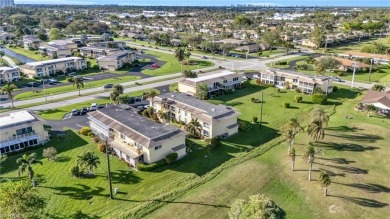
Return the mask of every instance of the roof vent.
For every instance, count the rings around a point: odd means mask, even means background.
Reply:
[[[171,96],[172,98],[176,96],[172,94]]]
[[[214,108],[210,109],[214,112],[216,111]]]

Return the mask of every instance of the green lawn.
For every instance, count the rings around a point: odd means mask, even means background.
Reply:
[[[49,60],[51,59],[47,57],[43,57],[42,55],[40,55],[38,51],[33,51],[27,50],[23,48],[17,47],[11,47],[7,46],[7,49],[14,51],[14,52],[28,57],[37,61],[42,61]]]
[[[289,68],[288,62],[302,59],[306,59],[308,57],[306,56],[298,56],[296,57],[285,59],[278,61],[271,62],[266,64],[266,66],[271,67],[278,68],[282,69]],[[279,65],[275,64],[278,62],[287,62],[287,64],[285,65]]]
[[[155,56],[158,60],[167,62],[165,64],[156,69],[150,70],[152,69],[146,69],[141,72],[148,75],[157,76],[158,76],[170,74],[177,73],[181,71],[181,67],[180,62],[176,59],[174,55],[159,52],[147,50],[146,49],[145,53],[148,54]],[[197,63],[198,64],[188,65],[183,65],[183,71],[186,70],[193,70],[200,69],[213,66],[214,64],[211,62],[202,60],[198,60],[190,59],[193,63]]]
[[[372,217],[377,218],[385,214],[386,208],[372,208],[377,202],[389,203],[385,176],[389,175],[390,165],[382,165],[390,151],[388,147],[384,147],[390,139],[385,128],[390,126],[390,122],[379,118],[367,118],[365,113],[354,112],[353,108],[360,97],[356,93],[340,87],[338,92],[329,96],[330,103],[324,107],[331,114],[336,106],[336,113],[332,117],[327,134],[344,134],[339,130],[347,130],[355,125],[360,126],[353,132],[345,132],[352,135],[332,140],[346,145],[346,151],[328,148],[322,160],[318,158],[316,162],[326,164],[332,160],[327,159],[345,158],[353,167],[370,170],[364,174],[353,174],[354,169],[337,169],[336,176],[331,180],[347,184],[331,184],[330,194],[338,195],[345,190],[345,196],[360,196],[367,199],[367,203],[372,206],[361,208],[362,202],[342,202],[345,198],[329,197],[323,198],[321,189],[316,181],[306,182],[307,166],[298,155],[296,164],[297,170],[292,173],[289,169],[289,160],[286,154],[287,147],[277,130],[293,115],[306,124],[307,115],[315,105],[311,103],[311,96],[303,95],[303,103],[292,103],[295,93],[291,91],[278,93],[276,88],[265,88],[254,84],[247,88],[237,91],[233,94],[216,97],[211,103],[224,103],[235,108],[241,113],[239,119],[250,122],[253,116],[260,116],[260,104],[250,102],[251,97],[260,98],[260,92],[264,90],[264,103],[263,126],[260,130],[259,124],[249,124],[250,130],[235,135],[224,141],[220,148],[209,150],[204,148],[202,143],[194,147],[192,153],[174,164],[156,169],[150,172],[130,171],[126,164],[116,158],[112,158],[112,165],[114,188],[119,188],[120,192],[113,201],[108,200],[108,195],[104,154],[99,153],[102,163],[96,171],[97,177],[92,179],[75,179],[66,174],[75,161],[76,156],[86,151],[97,151],[97,145],[90,143],[89,137],[82,137],[69,131],[66,139],[61,141],[53,140],[44,146],[55,146],[59,152],[60,161],[54,162],[44,161],[44,166],[34,165],[40,194],[48,199],[47,211],[52,216],[69,218],[77,214],[92,217],[111,218],[114,211],[116,218],[143,218],[147,214],[159,208],[149,217],[154,218],[226,218],[229,207],[236,198],[244,198],[255,193],[265,193],[274,199],[286,213],[288,218],[367,218]],[[22,155],[16,155],[10,157],[5,163],[1,177],[12,180],[19,180],[15,160]],[[367,184],[371,183],[381,185],[376,193],[363,192],[356,187],[345,186],[355,182]],[[297,154],[301,156],[306,140],[306,134],[299,134],[296,144]],[[329,214],[329,207],[334,204],[338,213]],[[282,108],[282,102],[290,102],[292,107],[288,109]],[[346,113],[353,118],[346,123],[345,118]],[[373,124],[367,128],[361,127],[365,123]],[[42,148],[35,150],[41,157]],[[314,169],[318,170],[320,164],[314,164]],[[315,172],[313,178],[317,178],[319,173]],[[343,164],[332,164],[341,168]],[[371,145],[380,149],[370,149]],[[327,135],[325,142],[332,136]],[[357,151],[367,149],[365,153]],[[360,200],[349,198],[348,200]]]
[[[358,43],[354,44],[347,45],[343,45],[331,47],[328,47],[327,52],[328,53],[342,53],[348,51],[360,51],[363,47],[371,45],[374,42],[380,43],[385,45],[386,46],[390,47],[390,45],[386,38],[379,38],[377,39],[373,39],[365,41],[362,41],[359,45]],[[322,48],[318,50],[315,50],[316,52],[323,53],[323,48]]]
[[[375,117],[367,118],[366,113],[358,112],[352,109],[362,97],[342,87],[337,93],[330,96],[332,102],[336,103],[336,113],[331,116],[325,139],[315,144],[317,149],[325,149],[324,154],[318,154],[313,167],[312,181],[308,182],[308,165],[302,158],[308,139],[306,132],[299,134],[296,140],[295,147],[297,155],[294,173],[290,169],[290,160],[287,154],[287,145],[283,143],[271,148],[267,153],[231,168],[199,187],[194,189],[172,202],[152,213],[148,218],[206,218],[211,216],[215,218],[227,218],[229,207],[235,199],[242,198],[246,199],[250,195],[263,193],[272,198],[286,213],[286,218],[381,218],[387,212],[390,201],[388,180],[385,176],[390,175],[390,166],[382,164],[387,162],[390,150],[388,146],[390,127],[390,121]],[[264,109],[266,114],[266,127],[279,127],[288,116],[295,115],[305,126],[309,121],[307,114],[311,108],[309,103],[293,104],[296,109],[282,111],[269,96],[266,89]],[[225,96],[218,98],[236,107],[243,113],[240,117],[250,117],[260,110],[256,107],[250,107],[249,96],[244,95],[238,98],[229,100]],[[332,183],[329,188],[329,197],[323,197],[323,191],[318,182],[319,170],[328,171],[331,175]],[[289,100],[290,93],[275,96],[280,102]],[[330,104],[325,107],[330,115],[334,111]],[[248,139],[242,136],[240,144],[247,144]],[[259,131],[256,138],[267,134],[263,131]],[[304,101],[308,101],[308,96],[304,96]],[[345,115],[350,115],[347,122]],[[261,147],[268,146],[264,143]]]
[[[15,96],[16,101],[17,100],[23,100],[37,98],[42,97],[46,94],[48,96],[75,91],[77,91],[77,89],[72,85],[65,85],[67,86],[62,86],[51,88],[46,88],[44,93],[43,88],[39,88],[40,92],[33,93],[32,91],[21,93]],[[138,76],[124,76],[122,77],[106,79],[95,81],[90,81],[92,82],[85,81],[84,88],[80,89],[83,90],[98,87],[100,87],[110,83],[115,84],[122,83],[139,79],[141,78]]]

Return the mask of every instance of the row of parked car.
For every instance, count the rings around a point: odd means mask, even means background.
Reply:
[[[99,108],[104,107],[94,103],[93,102],[89,108],[87,107],[83,107],[79,110],[80,109],[73,109],[71,112],[72,116],[83,115],[84,115],[88,112],[92,111],[96,111]]]

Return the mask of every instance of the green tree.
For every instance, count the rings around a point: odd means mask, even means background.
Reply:
[[[317,49],[321,47],[322,43],[325,39],[325,34],[319,29],[321,28],[315,27],[314,31],[311,33],[311,37],[312,41],[315,45],[316,50]]]
[[[325,128],[322,121],[320,120],[315,120],[311,122],[308,128],[308,135],[317,142],[319,140],[324,138],[325,134],[324,128]]]
[[[379,91],[380,92],[385,91],[386,87],[382,85],[378,84],[375,84],[372,88],[372,90]]]
[[[88,169],[89,173],[89,175],[93,175],[93,171],[95,167],[95,170],[100,163],[99,157],[93,152],[88,152],[81,156],[78,156],[77,163],[84,168]]]
[[[6,94],[11,100],[12,106],[12,108],[15,108],[13,98],[13,93],[15,89],[16,91],[17,87],[17,86],[13,84],[6,84],[1,87],[1,92],[2,94]]]
[[[79,76],[75,77],[73,79],[73,87],[75,87],[76,85],[76,87],[79,91],[79,96],[81,96],[81,88],[84,88],[84,84],[85,86],[84,82],[83,77]]]
[[[154,96],[155,98],[158,94],[158,91],[154,89],[152,89],[147,92],[147,97],[151,99],[151,105],[153,108],[154,102]]]
[[[324,57],[315,62],[316,69],[317,73],[321,74],[322,75],[326,70],[335,69],[341,65],[341,62],[331,57]],[[320,71],[318,70],[319,68],[320,70]]]
[[[51,147],[44,149],[42,155],[44,157],[48,159],[49,160],[55,161],[56,159],[57,151],[54,147]]]
[[[234,45],[230,43],[224,43],[220,45],[220,49],[222,50],[223,55],[228,55],[231,50],[234,49]]]
[[[244,15],[236,15],[234,18],[234,24],[241,27],[244,26],[250,26],[253,22],[252,20]]]
[[[302,130],[302,128],[300,124],[296,118],[295,117],[291,117],[288,122],[283,126],[282,131],[283,135],[287,138],[286,139],[288,146],[288,154],[290,150],[294,143],[296,134],[300,131]]]
[[[123,94],[124,90],[123,86],[119,84],[115,84],[113,87],[113,91],[110,94],[110,99],[118,104],[119,104],[121,99],[120,100],[120,95]]]
[[[324,172],[325,171],[321,171],[320,174],[319,179],[319,183],[320,181],[321,187],[325,188],[324,189],[324,196],[327,196],[327,193],[328,187],[331,183],[330,175],[329,174]]]
[[[16,219],[25,218],[42,218],[41,212],[46,206],[46,202],[44,198],[40,197],[37,190],[31,186],[29,182],[25,180],[20,181],[14,181],[10,182],[0,183],[0,205],[1,213],[2,217],[7,218],[12,218]]]
[[[256,219],[254,218],[263,219],[280,219],[284,218],[282,209],[278,207],[274,201],[264,195],[257,194],[257,195],[248,196],[250,200],[238,199],[233,203],[229,212],[229,219],[247,219],[251,218]]]
[[[202,100],[204,100],[208,98],[208,87],[206,83],[201,83],[197,85],[196,90],[195,96],[199,99]]]
[[[6,161],[7,157],[7,155],[5,154],[0,154],[0,174],[1,172],[2,167],[1,164]]]
[[[268,47],[271,52],[273,48],[281,42],[281,40],[280,33],[277,31],[269,31],[265,32],[260,41],[267,47]]]
[[[52,40],[58,40],[62,38],[62,35],[59,29],[57,28],[51,28],[50,31],[49,36],[51,41]]]
[[[309,175],[308,180],[311,181],[311,177],[312,165],[314,161],[315,157],[315,151],[313,146],[308,146],[306,151],[303,156],[303,157],[307,162],[309,165]]]
[[[365,110],[366,110],[368,114],[367,113],[367,117],[370,117],[371,116],[371,112],[377,112],[378,108],[375,106],[371,104],[367,104],[366,106],[365,104]]]
[[[0,50],[0,62],[3,62],[3,56],[6,54],[4,52]]]
[[[185,50],[182,48],[180,47],[176,49],[175,52],[175,56],[180,63],[181,65],[181,72],[182,70],[182,61],[184,60],[185,56]]]
[[[200,138],[202,134],[202,126],[198,119],[191,119],[191,121],[187,124],[185,128],[190,134],[192,138]]]
[[[43,165],[42,161],[39,160],[35,157],[37,156],[36,153],[33,153],[29,155],[25,154],[20,158],[19,157],[16,161],[17,164],[19,164],[18,174],[19,176],[25,172],[27,169],[29,177],[32,182],[33,186],[35,186],[34,177],[35,174],[32,167],[33,164],[38,164],[36,163]]]
[[[291,170],[294,171],[294,167],[296,155],[295,149],[293,146],[289,151],[289,156],[291,160]]]

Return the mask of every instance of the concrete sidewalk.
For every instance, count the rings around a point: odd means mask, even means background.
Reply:
[[[6,60],[11,67],[18,67],[14,61],[10,58],[11,57],[6,56],[1,57]]]

